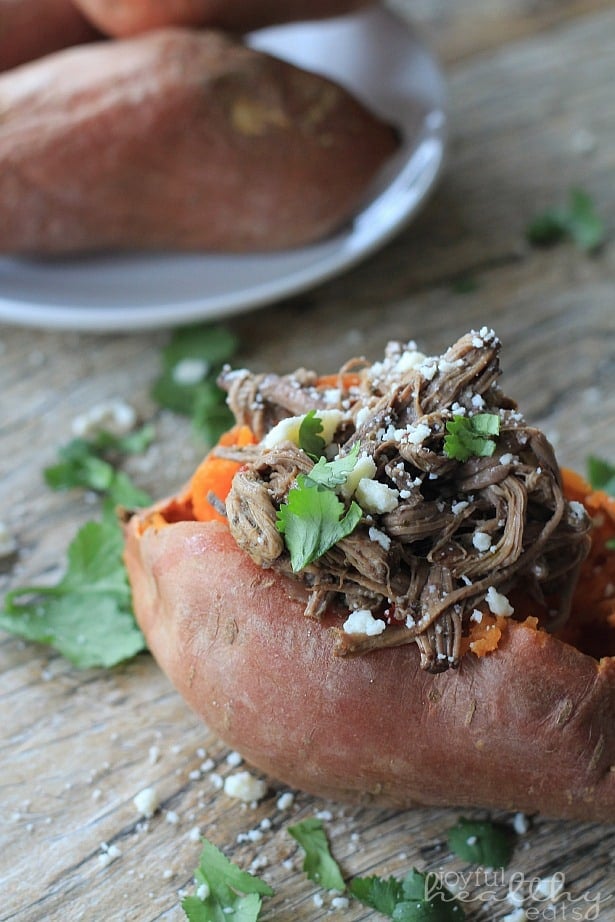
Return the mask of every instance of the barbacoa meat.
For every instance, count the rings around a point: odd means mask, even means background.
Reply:
[[[316,373],[301,369],[290,375],[254,375],[247,371],[225,371],[220,380],[238,422],[249,425],[261,443],[241,449],[219,448],[218,453],[242,461],[225,506],[233,538],[260,566],[272,568],[301,581],[308,588],[307,616],[317,618],[341,605],[348,611],[368,611],[387,625],[379,634],[349,632],[336,627],[336,652],[341,655],[412,642],[420,647],[422,667],[435,672],[459,665],[461,640],[477,610],[509,614],[507,593],[520,586],[548,608],[546,629],[557,630],[566,619],[579,568],[588,551],[590,522],[582,506],[564,499],[558,464],[545,434],[527,423],[515,405],[500,389],[500,342],[491,329],[465,334],[441,356],[426,357],[411,343],[389,342],[383,361],[372,364],[356,359],[341,370],[335,387],[321,387]],[[339,421],[326,455],[344,457],[359,443],[359,456],[371,458],[375,466],[374,479],[396,493],[395,508],[364,514],[354,531],[296,574],[275,520],[299,474],[309,474],[315,461],[292,440],[270,445],[266,436],[282,419],[314,411],[322,413],[339,410]],[[499,429],[493,454],[458,460],[444,451],[448,421],[477,414],[497,414]]]

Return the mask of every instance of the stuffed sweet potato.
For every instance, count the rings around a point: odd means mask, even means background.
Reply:
[[[563,479],[546,438],[529,424],[497,387],[499,342],[489,330],[464,336],[442,356],[429,358],[401,344],[391,344],[384,361],[323,379],[303,370],[288,377],[232,372],[222,377],[239,424],[202,463],[185,491],[126,521],[126,556],[138,620],[155,657],[188,703],[218,735],[256,766],[293,786],[324,796],[380,804],[471,805],[609,822],[615,820],[615,567],[609,545],[615,533],[615,503],[571,474]]]
[[[75,4],[101,30],[112,36],[127,36],[169,25],[183,25],[209,27],[241,32],[257,29],[275,23],[306,19],[316,19],[339,15],[366,5],[374,0],[75,0]]]
[[[269,250],[306,244],[337,229],[359,205],[371,180],[397,147],[397,134],[336,84],[247,47],[221,33],[168,28],[137,38],[66,50],[0,76],[0,252],[16,254],[58,254],[115,249],[157,249],[227,251]]]

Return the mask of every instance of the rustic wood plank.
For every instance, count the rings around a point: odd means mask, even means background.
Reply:
[[[258,369],[289,370],[309,360],[322,370],[333,369],[351,353],[377,357],[388,338],[415,337],[427,352],[438,351],[469,327],[494,326],[504,342],[504,383],[530,418],[548,429],[564,462],[582,469],[588,449],[615,458],[615,325],[613,306],[615,195],[611,180],[615,147],[610,88],[615,84],[615,15],[596,3],[562,3],[562,14],[580,18],[523,41],[510,41],[509,22],[557,12],[554,4],[521,5],[501,4],[497,42],[486,23],[474,49],[502,43],[501,49],[450,68],[453,123],[451,155],[446,179],[419,220],[382,252],[345,276],[293,300],[234,319],[231,324],[244,343],[240,360]],[[200,848],[190,832],[197,827],[245,868],[267,859],[261,873],[278,892],[263,917],[279,921],[328,919],[332,897],[317,908],[314,888],[300,872],[301,858],[286,829],[290,821],[324,810],[334,852],[348,875],[402,873],[414,864],[449,876],[469,873],[469,915],[480,922],[502,919],[513,907],[505,898],[513,872],[527,889],[535,878],[563,871],[574,908],[615,920],[612,868],[615,834],[613,828],[537,820],[519,842],[510,871],[492,882],[450,855],[443,842],[459,810],[374,811],[342,807],[299,794],[286,810],[277,805],[284,788],[272,782],[269,795],[256,808],[242,807],[217,791],[216,776],[231,773],[227,751],[190,713],[146,654],[115,670],[78,672],[55,654],[3,635],[0,641],[1,775],[0,922],[63,922],[84,919],[181,922],[178,893],[189,888]],[[157,444],[130,468],[142,486],[158,496],[172,490],[189,475],[201,451],[183,420],[154,410],[149,394],[165,333],[95,337],[4,328],[0,330],[0,516],[20,542],[17,565],[0,574],[0,588],[56,578],[68,540],[93,509],[80,495],[56,495],[44,488],[39,473],[70,434],[71,419],[100,400],[126,395],[144,418],[156,415]],[[609,244],[591,259],[567,244],[550,251],[534,251],[524,242],[524,227],[536,210],[554,203],[575,183],[586,187],[599,205],[609,231]],[[139,817],[132,798],[150,784],[159,794],[161,807],[148,822]],[[451,37],[462,15],[449,4],[439,3],[429,20],[446,15]],[[374,917],[355,904],[336,915],[352,921]],[[457,282],[472,279],[474,290],[461,294]],[[466,57],[449,41],[449,59]],[[471,2],[475,24],[480,25],[480,3]]]

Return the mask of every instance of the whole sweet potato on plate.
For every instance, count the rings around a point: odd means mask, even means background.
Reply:
[[[245,46],[221,33],[168,28],[139,37],[66,50],[0,76],[0,252],[18,254],[61,254],[108,249],[160,248],[182,250],[252,251],[294,247],[327,235],[345,222],[359,205],[371,180],[397,147],[396,133],[336,84]]]
[[[75,0],[76,4],[91,21],[104,32],[114,36],[127,36],[169,25],[183,25],[213,27],[234,31],[244,32],[277,23],[306,19],[317,19],[343,14],[367,5],[374,0]]]
[[[71,0],[0,0],[0,71],[4,71],[62,48],[92,40],[100,35],[87,18],[78,10]]]
[[[471,805],[609,822],[615,820],[615,563],[606,548],[615,533],[615,502],[591,489],[575,474],[562,479],[548,443],[497,390],[497,345],[472,333],[434,361],[395,349],[368,371],[321,379],[302,370],[291,377],[233,372],[223,380],[239,424],[206,459],[183,492],[127,519],[125,557],[132,585],[136,615],[154,656],[187,702],[217,734],[254,765],[293,786],[331,798],[397,805]],[[484,402],[474,424],[490,445],[473,443],[474,456],[464,457],[455,438],[444,452],[442,422],[469,418],[480,397]],[[336,501],[341,506],[320,533],[318,552],[296,567],[317,518]],[[501,419],[498,435],[485,436],[486,416]],[[354,504],[363,504],[352,530],[345,529]],[[313,460],[319,431],[324,454]],[[331,544],[322,535],[338,528]],[[464,429],[456,421],[449,435]]]

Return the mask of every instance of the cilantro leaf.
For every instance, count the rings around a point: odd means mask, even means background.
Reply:
[[[143,506],[151,501],[149,495],[134,486],[126,474],[117,470],[112,462],[123,455],[139,453],[148,447],[154,436],[154,427],[148,424],[135,431],[119,437],[107,431],[98,432],[92,439],[77,438],[70,441],[58,450],[59,462],[45,468],[43,474],[45,481],[49,487],[55,490],[64,490],[78,487],[88,489],[107,496],[117,505],[134,506]]]
[[[350,534],[358,524],[362,516],[362,511],[359,505],[353,501],[347,511],[334,492],[313,483],[307,476],[301,474],[297,477],[296,486],[289,491],[286,504],[282,505],[278,511],[276,524],[278,529],[285,537],[286,546],[290,553],[292,569],[296,573],[322,555],[340,540]]]
[[[374,876],[364,878],[358,877],[353,879],[348,888],[354,897],[364,904],[386,916],[392,917],[396,905],[403,900],[403,891],[401,882],[392,876],[386,879]]]
[[[472,821],[461,817],[456,825],[449,830],[448,837],[448,843],[451,850],[462,859],[469,862],[492,868],[503,868],[507,866],[511,858],[514,848],[514,838],[509,828],[501,824],[484,821]]]
[[[393,877],[382,879],[377,877],[355,878],[351,883],[349,888],[352,895],[366,905],[398,922],[454,922],[463,918],[462,909],[454,897],[442,884],[437,875],[430,873],[424,874],[412,868],[401,882]]]
[[[224,364],[230,360],[237,348],[237,340],[225,327],[206,325],[180,328],[175,331],[162,356],[163,371],[152,387],[152,396],[160,406],[191,418],[195,430],[210,447],[217,441],[220,435],[232,425],[233,417],[226,404],[226,394],[218,387],[216,380]]]
[[[215,846],[204,838],[199,864],[195,872],[195,882],[204,892],[202,897],[198,895],[185,897],[181,904],[189,922],[224,922],[230,917],[237,922],[257,922],[262,904],[261,896],[274,896],[274,891],[263,880],[240,869],[235,865]]]
[[[322,421],[316,414],[316,410],[310,410],[303,418],[299,428],[299,446],[308,456],[314,460],[321,458],[326,446],[325,440],[318,433],[322,432],[324,427]]]
[[[446,425],[447,433],[444,440],[444,453],[450,458],[466,462],[471,456],[480,457],[487,457],[492,455],[495,449],[495,440],[491,437],[499,435],[500,422],[498,414],[482,413],[468,417],[460,415],[454,415],[452,420],[447,421]]]
[[[343,485],[346,481],[349,475],[356,466],[360,448],[357,442],[346,456],[327,462],[325,458],[321,457],[307,476],[310,481],[325,487],[333,489],[337,486]]]
[[[597,490],[601,490],[612,496],[615,496],[615,465],[603,459],[593,456],[589,456],[587,460],[587,465],[588,479],[593,489]]]
[[[288,832],[304,850],[305,854],[303,869],[310,880],[318,884],[324,889],[345,891],[345,884],[340,868],[331,854],[326,834],[321,820],[315,817],[311,817],[287,828]]]
[[[79,668],[109,667],[132,657],[145,648],[145,641],[132,615],[130,589],[122,560],[123,538],[118,523],[108,515],[100,522],[88,522],[78,532],[68,548],[68,563],[65,575],[56,585],[21,587],[7,594],[0,616],[0,628],[29,640],[53,646]]]
[[[539,246],[549,246],[569,238],[584,252],[592,252],[599,248],[604,241],[605,231],[603,222],[597,213],[593,201],[585,191],[577,188],[570,191],[567,203],[563,206],[549,209],[533,219],[525,233],[530,243]]]

